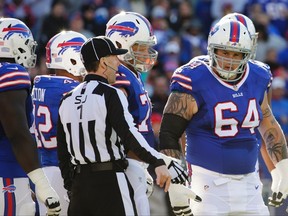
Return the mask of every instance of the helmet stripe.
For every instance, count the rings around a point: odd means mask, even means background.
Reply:
[[[16,31],[19,32],[17,31],[25,32],[29,32],[29,30],[25,28],[19,27],[11,27],[7,28],[3,28],[3,32],[10,31]]]
[[[230,23],[230,34],[229,41],[234,42],[239,42],[240,28],[239,23],[234,21],[233,21],[231,22]]]
[[[116,30],[125,31],[134,32],[134,29],[129,27],[122,26],[116,25],[111,25],[107,28],[110,29],[112,29]]]
[[[244,17],[240,15],[235,15],[236,19],[244,25],[245,25],[246,29],[247,27],[247,23]]]
[[[59,43],[57,47],[73,46],[82,46],[83,42],[62,42],[64,43]]]

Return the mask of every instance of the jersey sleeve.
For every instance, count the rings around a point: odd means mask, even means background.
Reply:
[[[173,74],[171,78],[171,83],[170,88],[171,92],[176,92],[189,94],[193,96],[196,100],[198,105],[200,105],[203,101],[203,100],[200,93],[202,87],[199,83],[203,82],[198,80],[201,80],[203,76],[201,73],[201,67],[203,67],[202,63],[198,62],[191,62],[177,69],[176,70]]]
[[[268,91],[271,86],[273,78],[273,76],[271,72],[270,66],[269,65],[259,61],[255,60],[253,60],[252,63],[252,67],[256,68],[254,69],[255,73],[257,73],[257,77],[262,85],[264,85],[264,88],[268,89],[266,90]]]
[[[129,87],[131,84],[130,80],[127,77],[124,73],[118,72],[116,74],[116,80],[114,84],[113,82],[113,86],[117,88],[129,88]]]
[[[31,87],[31,82],[29,74],[27,70],[23,67],[17,64],[4,64],[0,69],[0,92],[3,92],[11,90],[24,89],[28,89],[28,91]]]

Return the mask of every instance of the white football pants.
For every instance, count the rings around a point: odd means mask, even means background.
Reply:
[[[1,194],[0,195],[0,215],[15,215],[20,216],[35,215],[36,209],[34,201],[32,200],[28,177],[26,178],[2,178],[1,176],[0,181],[0,186],[2,190]]]
[[[205,216],[209,215],[218,216],[242,216],[253,216],[268,216],[269,214],[268,207],[264,203],[262,196],[262,184],[259,177],[256,172],[250,173],[246,175],[226,175],[210,171],[201,167],[192,165],[192,182],[191,187],[194,192],[202,198],[202,202],[198,203],[193,201],[190,203],[192,211],[195,216]]]

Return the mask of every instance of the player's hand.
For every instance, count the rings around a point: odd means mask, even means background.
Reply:
[[[190,207],[190,199],[196,201],[196,202],[200,202],[203,200],[190,189],[184,185],[180,184],[171,184],[169,190],[168,189],[169,195],[169,197],[172,209],[176,216],[191,216],[193,215],[192,211]]]
[[[271,173],[273,175],[272,186],[271,185],[272,192],[272,196],[268,198],[269,202],[269,206],[270,205],[274,207],[278,207],[282,205],[287,197],[288,193],[288,183],[287,179],[288,175],[288,159],[283,159],[275,165],[276,169],[275,167],[276,170]]]
[[[58,194],[55,191],[51,186],[46,176],[41,168],[38,168],[27,174],[28,176],[35,185],[35,189],[36,195],[39,200],[46,205],[47,209],[47,215],[59,215],[61,210],[59,198]]]
[[[147,187],[146,194],[148,198],[151,196],[154,190],[153,187],[154,189],[154,184],[153,179],[149,173],[147,169],[145,169],[146,183]]]
[[[168,168],[169,172],[171,176],[171,182],[174,184],[182,184],[188,181],[188,175],[187,171],[183,168],[177,160],[178,159],[174,158],[168,156],[161,153],[163,159]]]
[[[156,176],[156,181],[157,185],[161,186],[159,187],[164,187],[164,191],[167,192],[171,182],[171,176],[168,170],[166,165],[161,165],[163,166],[159,166],[155,168],[155,172],[157,177]]]

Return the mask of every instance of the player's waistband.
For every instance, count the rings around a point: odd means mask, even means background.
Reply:
[[[199,166],[193,165],[191,165],[192,169],[192,174],[193,176],[193,172],[197,172],[210,175],[217,177],[227,178],[235,180],[240,180],[244,178],[254,174],[254,172],[246,174],[224,174],[212,171]]]
[[[125,160],[119,160],[108,162],[95,163],[87,164],[76,165],[76,169],[75,171],[77,174],[85,172],[92,172],[107,171],[124,172],[128,166],[128,162],[125,158]]]

